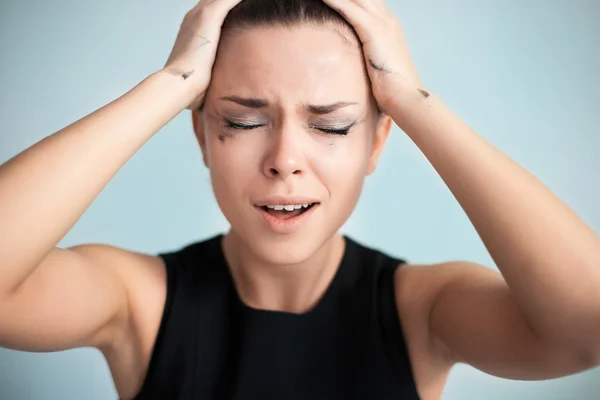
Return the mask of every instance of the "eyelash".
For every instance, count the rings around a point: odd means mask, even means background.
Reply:
[[[350,130],[354,125],[353,123],[345,128],[336,129],[332,128],[328,128],[318,127],[314,125],[309,125],[311,129],[316,129],[330,135],[338,135],[342,136],[347,135]],[[238,130],[250,130],[258,128],[265,125],[248,125],[236,123],[232,121],[226,120],[226,127]]]

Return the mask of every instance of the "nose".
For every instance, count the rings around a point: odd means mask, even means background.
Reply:
[[[306,168],[305,159],[300,148],[300,141],[297,135],[290,129],[283,129],[270,138],[271,143],[263,164],[263,172],[265,176],[271,179],[279,178],[284,180],[294,175],[300,177],[304,175]]]

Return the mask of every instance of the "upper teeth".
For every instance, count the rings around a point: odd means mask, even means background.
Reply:
[[[267,205],[266,207],[270,209],[281,211],[282,210],[291,211],[299,209],[303,208],[301,207],[308,208],[309,204],[300,204],[296,205]]]

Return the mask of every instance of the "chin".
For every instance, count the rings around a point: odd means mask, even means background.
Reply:
[[[322,234],[308,232],[304,234],[285,235],[274,237],[269,237],[262,235],[253,235],[245,241],[246,243],[257,257],[267,263],[275,265],[293,265],[303,263],[312,257],[330,237],[325,238]]]

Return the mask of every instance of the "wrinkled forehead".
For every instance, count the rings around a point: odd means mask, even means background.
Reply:
[[[221,42],[213,71],[209,96],[237,95],[244,96],[258,96],[282,103],[305,102],[325,103],[342,100],[366,102],[370,93],[370,88],[363,55],[358,41],[350,34],[336,27],[303,25],[291,28],[253,28],[229,35]]]

